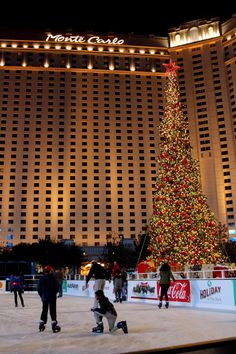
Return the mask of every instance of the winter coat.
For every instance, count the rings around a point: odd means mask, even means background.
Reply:
[[[93,264],[87,276],[86,277],[86,283],[88,283],[91,278],[94,277],[96,279],[105,279],[106,277],[105,271],[104,267],[97,263],[93,263]]]
[[[160,270],[160,285],[170,285],[171,282],[171,278],[174,282],[175,280],[175,279],[171,271],[172,270]]]
[[[117,313],[115,309],[113,304],[111,303],[107,297],[104,296],[99,299],[99,308],[95,308],[94,311],[98,312],[103,315],[104,314],[107,312],[111,313],[112,315],[117,316]]]
[[[59,285],[53,274],[53,273],[43,275],[39,280],[38,287],[38,293],[40,297],[41,297],[43,302],[49,302],[56,299],[57,294],[59,290]]]
[[[23,281],[21,276],[16,275],[12,275],[10,278],[10,290],[11,292],[15,290],[18,291],[22,291],[24,287]]]
[[[119,289],[122,289],[123,285],[123,278],[121,274],[116,274],[116,276],[114,278],[114,289],[115,291]]]

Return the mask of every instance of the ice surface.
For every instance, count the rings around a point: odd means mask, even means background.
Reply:
[[[201,341],[234,337],[236,332],[236,314],[232,312],[183,308],[170,306],[169,309],[158,309],[157,305],[130,303],[115,304],[118,315],[118,320],[127,320],[129,330],[129,334],[124,334],[120,329],[113,334],[109,334],[106,319],[104,321],[105,333],[101,335],[92,335],[91,330],[95,325],[93,314],[90,310],[93,304],[93,299],[89,298],[69,296],[64,296],[57,301],[58,321],[63,330],[59,333],[52,333],[50,317],[45,331],[40,333],[37,328],[41,311],[41,302],[38,294],[24,293],[25,309],[20,306],[15,309],[13,294],[0,294],[0,354],[7,354],[92,354],[101,353],[106,354],[125,353],[134,351],[152,349],[181,344],[203,342]]]

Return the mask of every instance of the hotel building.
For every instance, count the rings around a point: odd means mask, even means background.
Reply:
[[[0,237],[0,244],[11,246],[20,242],[34,242],[40,239],[64,240],[71,239],[81,246],[94,246],[104,245],[109,237],[118,238],[134,238],[146,230],[152,211],[152,198],[156,177],[156,159],[158,155],[158,125],[164,113],[165,101],[164,95],[166,78],[162,64],[173,58],[181,68],[178,75],[183,109],[189,121],[189,128],[194,157],[200,161],[202,187],[218,220],[227,226],[232,236],[236,231],[236,63],[236,14],[223,24],[217,19],[192,21],[170,30],[166,37],[109,34],[103,35],[92,33],[81,34],[73,33],[20,33],[0,32]]]

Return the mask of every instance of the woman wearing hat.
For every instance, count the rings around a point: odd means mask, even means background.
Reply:
[[[54,276],[52,266],[48,265],[44,267],[44,274],[39,280],[38,289],[38,293],[41,298],[42,302],[42,311],[40,319],[39,327],[39,331],[45,331],[45,325],[47,322],[48,310],[49,308],[51,319],[52,330],[54,333],[60,331],[61,329],[57,324],[57,315],[56,306],[57,294],[59,290],[59,286]]]

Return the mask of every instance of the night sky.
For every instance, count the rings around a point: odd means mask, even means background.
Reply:
[[[12,3],[8,0],[1,4],[1,16],[0,27],[10,29],[19,29],[49,30],[62,33],[61,32],[70,30],[76,33],[91,31],[91,32],[104,33],[111,32],[123,34],[133,32],[136,34],[151,34],[167,36],[169,28],[178,26],[185,22],[203,18],[210,19],[214,17],[219,17],[222,22],[228,19],[236,12],[236,1],[222,1],[218,3],[205,0],[185,1],[163,1],[155,0],[143,1],[142,6],[136,1],[124,0],[103,1],[101,0],[96,2],[85,0],[70,1],[68,0],[62,3],[63,0],[57,1],[50,0],[44,1],[23,1],[16,3]]]

